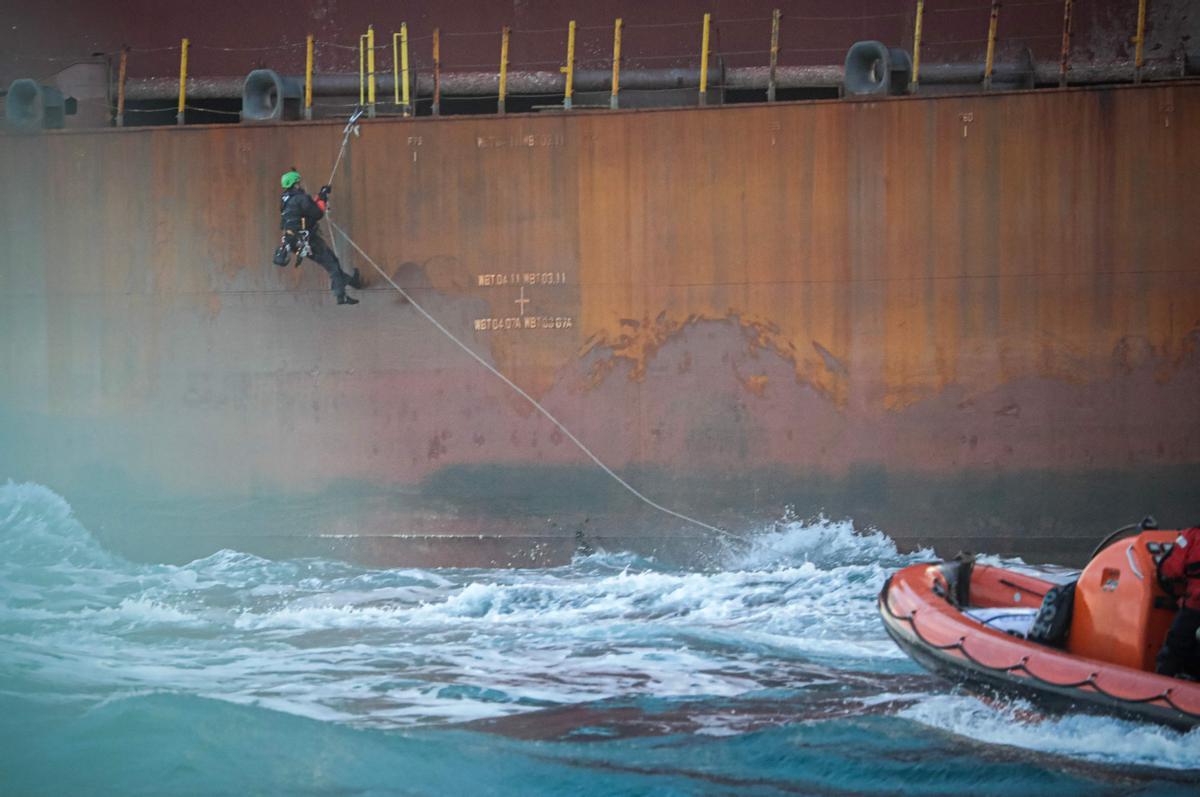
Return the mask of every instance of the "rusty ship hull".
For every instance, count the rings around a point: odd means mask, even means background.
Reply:
[[[1166,525],[1193,523],[1200,472],[1200,233],[1193,197],[1200,166],[1200,82],[1155,85],[617,112],[370,120],[352,142],[335,180],[333,217],[390,277],[469,347],[541,402],[606,463],[655,501],[709,522],[752,535],[787,513],[843,518],[882,529],[902,543],[1072,560],[1116,520],[1155,512]],[[538,565],[567,559],[579,543],[672,556],[714,547],[713,536],[645,506],[612,482],[545,418],[432,327],[341,240],[342,257],[363,269],[368,285],[357,308],[337,307],[318,267],[274,268],[278,173],[296,164],[313,190],[331,172],[343,124],[327,122],[68,131],[2,138],[0,236],[0,476],[41,482],[66,495],[85,524],[116,549],[140,559],[185,560],[227,547],[267,555],[327,554],[380,564]]]

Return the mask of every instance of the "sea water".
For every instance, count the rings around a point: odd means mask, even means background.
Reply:
[[[42,486],[0,484],[0,794],[10,795],[859,794],[1194,794],[1200,791],[1200,735],[1097,716],[1043,716],[1027,705],[984,702],[922,672],[888,640],[874,602],[887,574],[932,553],[901,554],[883,532],[857,533],[849,522],[780,523],[709,570],[683,570],[618,551],[582,555],[568,566],[540,570],[375,569],[316,559],[270,561],[229,549],[183,566],[133,564],[107,551],[74,519],[68,502]]]

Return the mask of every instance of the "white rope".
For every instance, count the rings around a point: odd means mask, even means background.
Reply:
[[[351,115],[344,129],[342,143],[326,185],[332,186],[336,174],[347,148],[351,134],[357,132],[357,124],[363,113],[363,108],[356,106],[356,110]],[[335,258],[339,264],[339,270],[346,273],[340,266],[341,257],[337,245],[336,236],[331,235],[330,239]],[[334,225],[331,216],[332,211],[327,202],[326,217],[330,225]]]
[[[562,432],[604,472],[634,496],[654,509],[709,531],[743,542],[749,542],[746,538],[665,507],[642,494],[605,464],[562,423],[530,395],[465,344],[422,307],[387,274],[350,236],[329,218],[329,225],[339,234],[404,298],[423,316],[461,349],[526,400]]]
[[[326,184],[331,186],[336,175],[337,170],[342,160],[348,145],[350,136],[356,129],[358,120],[362,114],[361,107],[353,113],[344,129],[342,143],[339,152],[332,169],[329,179]]]

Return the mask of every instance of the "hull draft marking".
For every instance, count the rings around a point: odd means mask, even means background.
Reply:
[[[526,292],[526,286],[562,286],[567,284],[566,272],[515,272],[481,274],[477,275],[477,285],[481,287],[506,287],[517,286],[518,292],[513,302],[518,308],[516,315],[477,318],[473,319],[473,329],[478,332],[529,330],[569,330],[575,328],[575,316],[539,314],[537,303],[532,309],[527,306],[534,301]]]

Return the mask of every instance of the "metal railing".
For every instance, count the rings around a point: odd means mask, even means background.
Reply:
[[[565,111],[577,107],[577,93],[607,93],[607,108],[621,108],[622,91],[695,91],[695,104],[709,104],[712,92],[763,90],[765,102],[776,102],[781,88],[837,88],[840,83],[840,58],[852,42],[839,42],[833,47],[810,47],[804,37],[821,37],[821,26],[862,21],[861,17],[783,15],[777,8],[770,16],[718,20],[708,13],[696,20],[632,25],[619,18],[610,26],[581,26],[571,19],[565,28],[522,29],[505,26],[497,31],[443,31],[435,26],[428,35],[411,37],[408,22],[400,22],[389,43],[377,43],[373,24],[352,45],[314,39],[272,47],[219,47],[183,38],[177,46],[120,49],[113,122],[123,126],[129,113],[165,112],[166,108],[129,108],[130,99],[175,99],[176,124],[185,124],[188,110],[234,115],[239,112],[195,105],[194,98],[241,96],[230,80],[190,77],[189,56],[193,65],[207,52],[287,53],[304,46],[302,116],[312,119],[316,96],[354,96],[372,117],[383,109],[404,117],[416,115],[418,103],[427,103],[430,114],[440,114],[446,96],[494,98],[499,114],[513,95],[559,103]],[[1133,81],[1185,72],[1187,67],[1146,69],[1146,0],[1127,0],[1136,7],[1136,28],[1129,40],[1137,48],[1132,62],[1085,66],[1077,74],[1071,56],[1074,15],[1082,0],[1015,0],[1002,5],[998,0],[915,0],[909,10],[869,17],[901,34],[913,52],[910,91],[918,91],[922,82],[977,81],[984,92],[998,79],[1064,86],[1071,82],[1123,79]],[[178,86],[170,95],[163,78],[141,78],[130,92],[129,65],[132,58],[168,52],[179,52]],[[1055,62],[1008,64],[1001,73],[998,54],[1009,22],[1023,14],[1026,32],[1011,35],[1010,47],[1055,47]],[[695,34],[696,48],[688,52],[652,53],[627,56],[630,33],[660,36],[674,43]],[[543,53],[547,37],[566,37],[561,61],[510,61],[515,41],[536,41]],[[491,65],[473,62],[446,65],[447,44],[469,42],[457,52],[480,53],[487,37],[499,37],[499,61]],[[751,40],[744,27],[761,25],[763,49],[721,49],[721,28],[738,31],[740,42]],[[357,86],[347,87],[346,72],[318,72],[318,59],[344,64],[344,51],[358,51]],[[578,57],[578,35],[589,38],[588,53],[604,52],[596,38],[611,34],[611,58]],[[979,19],[979,38],[962,37],[965,16]],[[811,60],[828,56],[826,65],[783,64],[780,59]],[[381,108],[377,91],[391,89],[391,108]],[[391,63],[380,71],[377,56],[390,50]],[[429,60],[415,47],[428,41]],[[794,32],[791,46],[784,39],[790,27]],[[725,66],[730,61],[762,65]],[[930,51],[943,57],[931,64]]]

